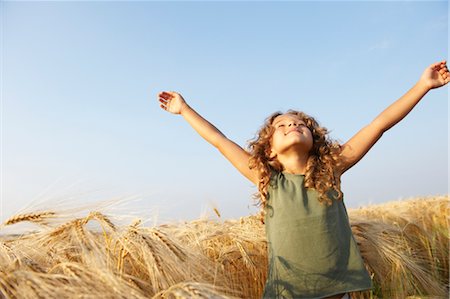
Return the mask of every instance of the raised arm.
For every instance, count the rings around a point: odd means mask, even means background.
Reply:
[[[380,138],[384,133],[404,118],[410,112],[429,90],[440,87],[448,83],[450,79],[449,72],[446,65],[446,60],[433,64],[426,68],[420,79],[412,88],[375,118],[370,124],[363,128],[347,142],[343,145],[341,154],[342,164],[341,174],[348,170],[360,160]]]
[[[174,114],[181,114],[184,118],[195,130],[198,134],[215,147],[231,162],[233,166],[239,170],[242,174],[255,184],[258,183],[257,173],[249,168],[249,163],[250,154],[238,145],[229,139],[213,125],[205,119],[193,109],[189,106],[180,94],[175,92],[169,92],[163,91],[158,94],[161,108]]]

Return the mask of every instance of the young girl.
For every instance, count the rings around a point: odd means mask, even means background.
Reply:
[[[358,248],[353,236],[340,188],[340,177],[363,157],[385,132],[405,117],[429,90],[449,83],[450,77],[445,61],[441,61],[426,68],[419,80],[413,87],[343,145],[331,140],[327,135],[327,130],[319,125],[315,119],[301,112],[290,110],[285,113],[276,113],[268,118],[247,151],[229,139],[188,105],[180,94],[173,92],[160,92],[158,96],[161,108],[174,114],[181,114],[190,125],[205,139],[214,146],[246,177],[258,187],[260,202],[263,211],[268,245],[269,270],[264,292],[264,298],[349,298],[348,292],[367,290],[372,288],[371,278],[365,268]]]

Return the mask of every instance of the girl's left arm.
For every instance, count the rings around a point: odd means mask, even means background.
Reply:
[[[370,124],[363,128],[348,141],[343,145],[341,155],[341,165],[340,174],[344,173],[358,162],[380,138],[384,133],[404,118],[424,96],[429,90],[443,86],[448,83],[450,79],[450,75],[446,65],[446,60],[432,64],[426,68],[418,82],[412,88],[396,101],[388,107],[373,120]]]

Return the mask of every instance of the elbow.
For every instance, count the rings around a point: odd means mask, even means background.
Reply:
[[[391,126],[392,128],[392,124],[390,127],[386,122],[379,118],[377,118],[370,123],[368,127],[370,127],[372,131],[376,132],[376,136],[377,135],[381,137],[385,131],[386,132]]]

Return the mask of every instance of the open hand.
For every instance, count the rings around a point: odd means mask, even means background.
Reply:
[[[450,74],[446,65],[446,61],[444,59],[443,61],[435,63],[426,68],[420,79],[421,82],[431,89],[440,87],[450,82]]]
[[[187,106],[186,102],[180,94],[175,92],[169,92],[163,91],[158,94],[159,101],[160,103],[160,107],[165,110],[174,114],[181,114],[183,109]]]

